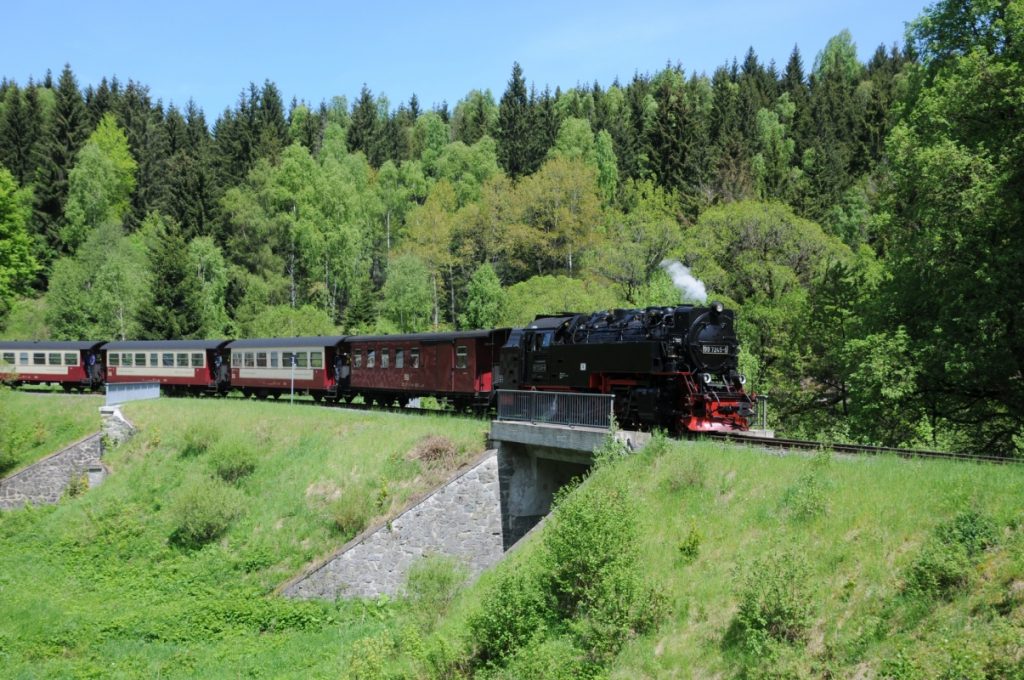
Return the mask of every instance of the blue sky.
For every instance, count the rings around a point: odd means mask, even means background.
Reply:
[[[566,88],[596,80],[606,87],[618,76],[625,83],[637,72],[653,72],[678,61],[688,71],[708,71],[753,47],[760,57],[784,65],[794,44],[799,44],[807,69],[830,36],[849,28],[863,60],[879,45],[902,41],[906,24],[920,14],[926,3],[921,0],[800,0],[782,3],[747,0],[608,1],[570,2],[541,1],[497,2],[453,0],[441,3],[308,0],[270,3],[255,1],[233,6],[218,1],[136,2],[58,0],[38,3],[18,2],[3,9],[5,28],[0,45],[0,75],[24,84],[30,76],[40,79],[49,67],[56,75],[68,61],[83,87],[107,75],[148,84],[154,98],[182,105],[191,97],[204,109],[210,122],[251,82],[275,81],[287,102],[294,96],[315,103],[342,94],[351,102],[365,82],[375,94],[386,93],[393,106],[416,93],[423,109],[446,100],[451,108],[471,89],[490,89],[498,100],[506,86],[514,61],[521,63],[528,83]]]

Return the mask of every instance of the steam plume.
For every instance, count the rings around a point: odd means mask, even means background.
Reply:
[[[676,260],[664,260],[659,264],[671,277],[674,285],[680,292],[682,301],[694,301],[702,303],[707,302],[707,292],[704,283],[692,276],[689,269]]]

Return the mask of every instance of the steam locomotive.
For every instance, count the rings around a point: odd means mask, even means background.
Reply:
[[[186,340],[103,342],[0,342],[0,379],[17,384],[55,383],[67,389],[97,389],[104,382],[158,382],[173,393],[224,394],[233,389],[262,400],[294,392],[322,400],[350,402],[358,396],[368,403],[405,406],[412,399],[432,395],[460,409],[489,410],[494,404],[499,390],[518,390],[614,394],[614,413],[621,426],[644,429],[661,428],[675,433],[747,429],[755,411],[738,366],[739,343],[734,330],[734,314],[717,302],[705,307],[687,305],[540,316],[523,328],[401,335],[328,336],[226,340]]]

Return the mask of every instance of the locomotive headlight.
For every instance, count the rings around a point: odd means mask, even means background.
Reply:
[[[721,314],[724,310],[724,304],[719,301],[712,303],[711,308],[717,314]]]
[[[701,378],[704,383],[706,384],[710,384],[712,380],[712,377],[710,373],[701,373]]]

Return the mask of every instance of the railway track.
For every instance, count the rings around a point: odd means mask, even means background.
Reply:
[[[707,433],[708,438],[736,443],[741,443],[764,448],[783,450],[814,451],[825,449],[841,454],[854,455],[893,455],[903,458],[918,458],[955,460],[967,462],[980,462],[1006,464],[1024,464],[1024,459],[1002,457],[993,455],[960,453],[939,451],[850,444],[826,443],[813,441],[778,438],[769,438],[733,433]]]

